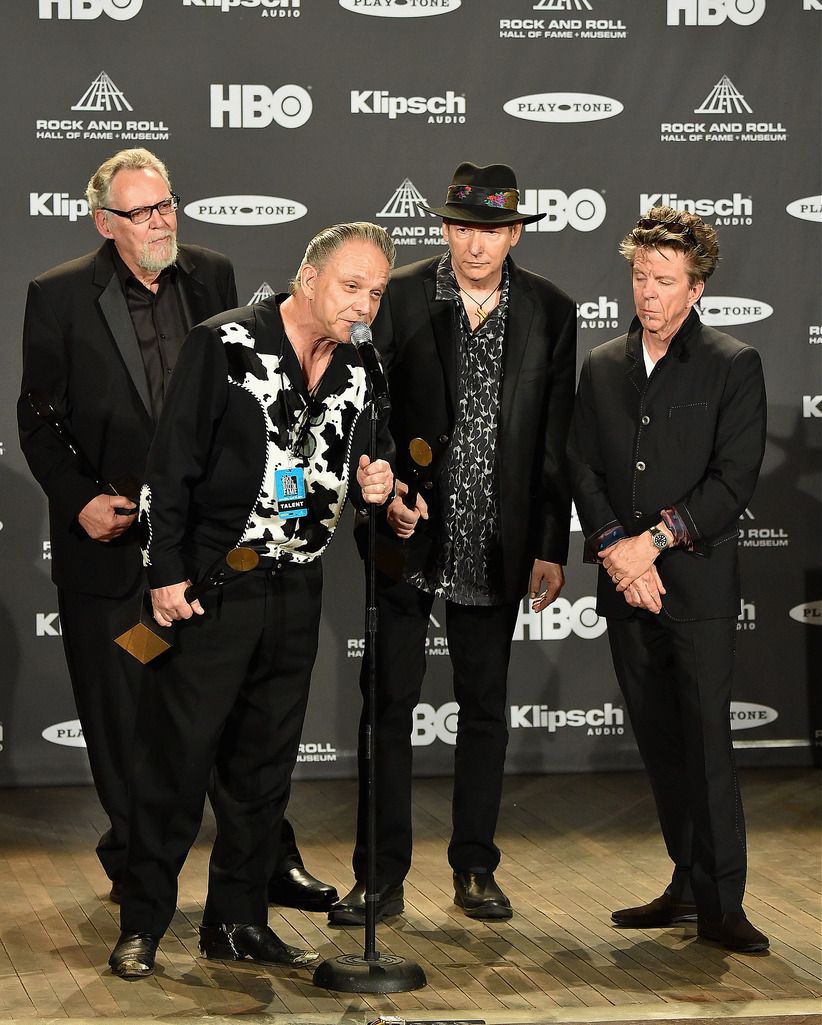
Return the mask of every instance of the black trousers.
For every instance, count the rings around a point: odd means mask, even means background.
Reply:
[[[494,871],[501,855],[494,841],[501,796],[508,734],[506,711],[508,662],[519,602],[490,607],[462,605],[447,601],[446,623],[455,697],[459,705],[455,752],[451,839],[447,856],[454,871]],[[433,597],[404,582],[395,583],[380,575],[376,595],[379,625],[377,653],[378,692],[375,727],[377,796],[377,886],[400,884],[410,868],[412,853],[412,819],[411,814],[412,758],[411,736],[413,711],[419,701],[426,664],[425,643]],[[367,795],[367,766],[363,749],[364,708],[360,732],[358,821],[353,866],[357,880],[366,880]],[[364,699],[367,693],[368,665],[365,659],[360,681]]]
[[[58,589],[58,602],[64,650],[78,715],[81,723],[94,783],[100,802],[110,822],[110,828],[101,836],[97,846],[97,856],[110,879],[118,881],[124,871],[128,833],[128,782],[131,769],[134,723],[139,692],[146,669],[112,641],[123,629],[123,607],[137,607],[142,582],[123,598],[110,598]]]
[[[175,649],[159,661],[141,691],[135,739],[136,755],[130,804],[129,847],[121,909],[121,929],[163,935],[176,907],[177,877],[200,826],[207,787],[213,769],[216,782],[212,797],[218,830],[211,857],[203,924],[226,922],[262,925],[267,923],[267,885],[277,854],[271,835],[279,836],[307,703],[310,677],[317,650],[322,584],[322,567],[318,560],[305,566],[290,566],[279,572],[256,569],[234,580],[208,602],[206,614],[178,625]]]
[[[729,719],[736,627],[732,618],[679,623],[665,616],[639,611],[626,620],[609,620],[608,631],[616,674],[627,705],[638,746],[649,775],[667,851],[675,867],[668,891],[678,900],[695,900],[699,916],[715,919],[723,913],[741,911],[746,879],[746,842],[743,812],[734,761]]]

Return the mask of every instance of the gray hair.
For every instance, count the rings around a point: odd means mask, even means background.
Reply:
[[[646,249],[670,248],[682,252],[687,261],[690,284],[707,281],[713,272],[719,260],[719,244],[716,230],[699,216],[661,204],[649,210],[641,220],[650,219],[660,223],[648,228],[636,226],[624,237],[619,246],[620,253],[633,266],[637,252]]]
[[[384,255],[390,267],[393,267],[396,253],[394,244],[383,227],[370,222],[357,221],[339,224],[324,228],[309,242],[296,275],[289,284],[290,293],[295,295],[300,287],[300,275],[303,268],[309,264],[319,272],[339,249],[350,241],[360,240],[370,243]]]
[[[120,170],[139,170],[145,168],[153,169],[161,176],[171,192],[169,175],[165,164],[146,148],[123,149],[106,160],[94,173],[87,184],[86,193],[90,214],[93,218],[96,211],[111,204],[111,185],[114,177]]]

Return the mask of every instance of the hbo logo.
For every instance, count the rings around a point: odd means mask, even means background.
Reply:
[[[217,128],[227,127],[232,128],[267,128],[273,121],[285,128],[298,128],[309,120],[313,107],[310,95],[304,88],[291,84],[281,86],[273,92],[266,85],[228,85],[212,84],[210,88],[211,104],[211,114],[210,127]]]
[[[602,635],[607,629],[607,623],[605,619],[598,616],[595,609],[596,599],[592,596],[584,596],[573,603],[560,596],[546,609],[541,612],[533,612],[526,601],[522,603],[513,635],[513,640],[561,640],[569,637],[572,633],[584,639],[593,639]]]
[[[459,707],[458,702],[448,702],[437,709],[427,703],[420,703],[416,706],[413,717],[411,740],[412,746],[427,746],[438,740],[449,745],[455,745]]]
[[[585,232],[595,230],[603,223],[606,213],[606,202],[599,192],[587,188],[575,190],[569,195],[558,189],[524,189],[524,199],[520,207],[521,211],[529,214],[544,213],[548,215],[540,221],[526,226],[526,231],[554,232],[560,231],[569,226],[576,230]]]
[[[136,16],[142,8],[143,0],[39,0],[39,18],[50,20],[55,12],[57,20],[93,20],[104,14],[113,20],[126,21]]]
[[[667,25],[680,25],[680,16],[684,15],[684,24],[711,26],[722,24],[728,19],[739,25],[751,25],[758,21],[764,13],[767,0],[668,0],[667,11]]]

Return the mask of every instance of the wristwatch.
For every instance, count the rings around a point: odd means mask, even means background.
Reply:
[[[649,528],[652,542],[658,551],[662,552],[669,547],[669,541],[667,535],[657,527],[654,526]]]

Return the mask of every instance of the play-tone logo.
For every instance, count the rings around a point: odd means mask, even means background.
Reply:
[[[313,105],[309,92],[299,85],[289,84],[283,85],[272,91],[268,86],[261,84],[210,84],[210,128],[241,128],[262,129],[270,126],[273,121],[281,127],[291,129],[302,127],[312,115]]]
[[[808,625],[822,626],[822,600],[816,600],[795,606],[789,610],[789,616],[796,621]]]
[[[810,221],[822,222],[822,195],[818,195],[795,200],[786,206],[786,211],[794,217]]]
[[[379,17],[394,18],[420,18],[453,12],[461,6],[462,0],[339,0],[340,7],[354,13]]]
[[[42,731],[41,736],[48,742],[62,746],[81,748],[86,748],[82,727],[79,720],[72,720],[50,725]]]
[[[39,18],[49,20],[53,18],[60,20],[94,20],[105,14],[114,21],[126,21],[135,17],[142,8],[143,0],[39,0]]]
[[[510,719],[511,729],[530,728],[546,729],[550,733],[555,733],[559,728],[588,726],[586,733],[591,736],[608,735],[622,735],[624,731],[624,709],[607,702],[602,707],[588,710],[578,709],[563,710],[559,709],[552,709],[547,705],[511,705],[510,710]]]
[[[737,25],[748,26],[757,23],[766,11],[766,0],[667,0],[667,25],[674,26],[684,25],[691,26],[714,26],[722,24],[728,20]]]
[[[750,729],[774,722],[778,717],[777,711],[771,707],[755,703],[738,701],[730,701],[730,722],[732,731]]]
[[[581,123],[602,120],[616,116],[624,110],[622,102],[612,98],[595,94],[564,92],[554,92],[527,95],[511,99],[504,103],[503,109],[507,114],[521,119],[540,122],[569,123]]]
[[[773,308],[767,303],[754,299],[726,296],[702,297],[700,304],[700,317],[703,323],[709,326],[716,327],[746,324],[763,320],[773,315]]]
[[[540,213],[547,213],[546,217],[525,227],[526,232],[555,232],[570,227],[578,231],[586,232],[594,230],[602,224],[607,212],[606,201],[600,193],[588,188],[580,188],[569,194],[559,189],[526,189],[522,192],[519,207],[520,212],[530,215]]]
[[[737,192],[726,198],[715,199],[705,198],[694,199],[680,197],[676,194],[662,193],[649,194],[641,193],[639,203],[639,212],[643,217],[652,206],[667,205],[677,210],[685,211],[699,216],[712,218],[714,225],[748,225],[752,223],[753,205],[752,199]]]
[[[256,195],[234,195],[213,197],[190,202],[184,208],[184,213],[193,219],[210,223],[236,226],[269,225],[289,222],[303,217],[307,212],[307,207],[297,201],[275,197]]]

